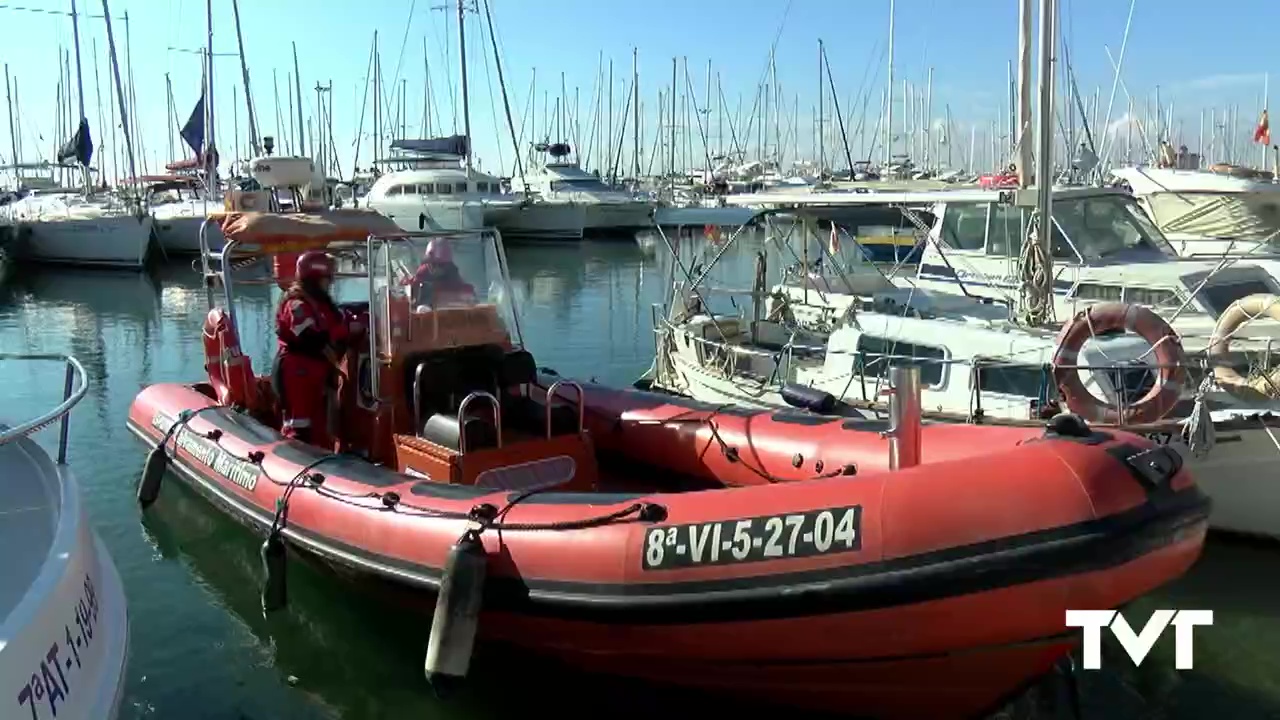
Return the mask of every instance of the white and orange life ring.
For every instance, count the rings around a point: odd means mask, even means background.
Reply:
[[[1214,379],[1219,386],[1234,396],[1250,400],[1273,399],[1280,398],[1280,369],[1274,369],[1271,373],[1250,378],[1245,376],[1224,361],[1230,350],[1230,342],[1236,331],[1248,321],[1262,317],[1280,321],[1280,296],[1264,293],[1246,296],[1235,301],[1222,313],[1215,328],[1206,354],[1213,368]]]
[[[1184,352],[1179,338],[1167,322],[1153,311],[1143,306],[1123,303],[1100,303],[1080,312],[1061,329],[1052,363],[1055,383],[1068,409],[1089,420],[1112,424],[1143,423],[1157,421],[1172,411],[1180,399],[1186,374]],[[1158,378],[1145,396],[1120,410],[1094,396],[1082,381],[1077,365],[1079,352],[1090,338],[1101,333],[1124,331],[1136,333],[1151,345]]]

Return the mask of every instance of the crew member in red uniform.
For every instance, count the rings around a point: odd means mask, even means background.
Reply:
[[[475,304],[476,298],[475,288],[464,280],[453,260],[451,247],[446,240],[438,238],[428,242],[422,262],[418,267],[414,275],[403,282],[413,289],[414,306],[444,307]]]
[[[321,251],[309,251],[298,257],[295,280],[286,292],[277,314],[278,352],[273,376],[283,415],[282,431],[285,436],[331,449],[334,445],[327,424],[332,377],[348,336],[348,330],[342,313],[330,296],[335,269],[333,257]]]

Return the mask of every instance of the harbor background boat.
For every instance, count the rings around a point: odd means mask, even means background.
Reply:
[[[448,704],[435,700],[420,673],[430,609],[415,615],[361,594],[325,573],[296,562],[290,570],[292,610],[268,621],[261,618],[256,587],[259,540],[173,483],[141,525],[132,488],[144,458],[122,422],[134,393],[146,383],[187,381],[201,374],[200,328],[207,308],[197,276],[183,260],[150,274],[80,273],[65,276],[42,272],[16,276],[0,295],[0,350],[10,352],[71,352],[82,360],[90,376],[90,392],[70,426],[77,452],[95,470],[80,473],[90,517],[121,570],[134,618],[129,673],[121,719],[184,717],[191,707],[213,718],[490,718],[538,708],[570,716],[617,707],[618,698],[627,697],[625,716],[671,715],[701,696],[633,683],[580,675],[536,659],[485,646],[468,689]],[[1137,603],[1126,615],[1137,624],[1158,607],[1214,609],[1215,625],[1196,630],[1196,669],[1174,671],[1172,633],[1158,643],[1152,657],[1136,672],[1117,645],[1106,646],[1103,672],[1083,674],[1084,716],[1096,720],[1142,717],[1248,719],[1280,715],[1280,617],[1273,608],[1279,581],[1271,579],[1276,547],[1213,537],[1203,558],[1185,579]],[[630,384],[654,358],[649,304],[660,301],[668,288],[668,252],[646,255],[633,243],[593,242],[508,248],[513,288],[531,348],[542,365],[610,384]],[[239,308],[246,350],[262,368],[272,352],[271,317],[277,289],[244,284]],[[766,246],[771,268],[795,262],[790,252],[753,235],[731,247],[714,269],[717,285],[749,287],[756,252]],[[17,416],[36,406],[62,386],[61,368],[23,368],[1,377]],[[710,242],[699,234],[681,239],[681,258],[687,263]],[[726,713],[760,709],[731,707],[716,699]]]

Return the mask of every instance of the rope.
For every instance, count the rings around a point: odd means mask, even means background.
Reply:
[[[1202,458],[1212,449],[1216,441],[1215,428],[1207,404],[1207,395],[1212,392],[1214,385],[1213,374],[1205,367],[1205,374],[1196,392],[1192,411],[1184,422],[1184,436],[1193,457]]]
[[[1049,261],[1043,245],[1039,242],[1042,220],[1036,212],[1031,217],[1028,241],[1022,243],[1019,264],[1021,278],[1019,314],[1023,322],[1031,326],[1042,326],[1052,315],[1052,279],[1048,275]]]
[[[262,462],[265,457],[264,451],[253,451],[247,456],[240,456],[221,445],[222,432],[216,428],[200,435],[218,445],[219,449],[233,459],[256,466],[264,477],[273,484],[285,486],[285,490],[277,501],[271,529],[273,535],[287,527],[288,504],[297,489],[308,489],[325,498],[375,512],[398,512],[417,517],[453,520],[468,520],[480,523],[480,531],[491,528],[501,531],[554,531],[584,529],[606,525],[634,515],[639,521],[658,522],[666,517],[666,509],[658,503],[637,502],[619,510],[585,518],[545,523],[509,523],[501,520],[516,504],[538,493],[552,491],[546,488],[526,491],[510,499],[500,511],[489,504],[477,505],[467,512],[445,511],[404,502],[399,494],[393,491],[382,492],[346,493],[330,489],[324,485],[325,477],[313,469],[335,459],[358,457],[341,453],[328,454],[304,466],[287,481],[281,481],[271,476]],[[219,406],[211,406],[195,411],[183,411],[191,414],[173,425],[162,443],[168,441],[178,427],[183,425],[198,413]],[[380,500],[381,506],[372,506],[355,500]]]

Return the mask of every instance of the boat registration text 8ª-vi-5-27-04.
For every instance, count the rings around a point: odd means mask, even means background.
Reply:
[[[691,524],[653,527],[645,535],[642,565],[644,570],[657,570],[794,558],[860,550],[861,546],[861,523],[862,507],[858,505],[790,514]]]

